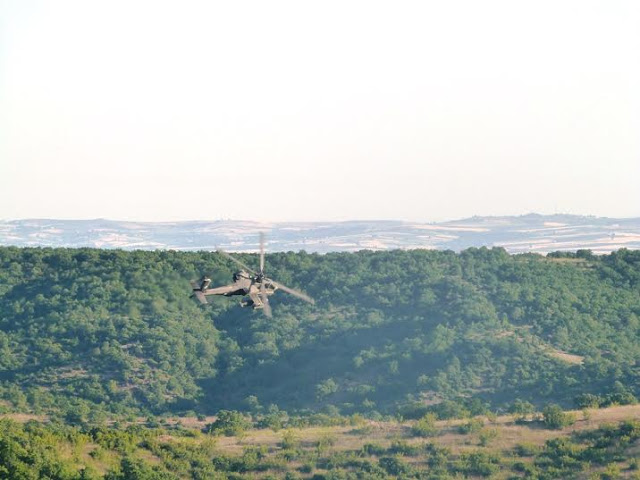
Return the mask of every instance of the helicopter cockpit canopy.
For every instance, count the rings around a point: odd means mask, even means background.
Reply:
[[[233,274],[233,281],[235,282],[240,280],[241,279],[249,279],[251,278],[249,274],[245,271],[243,270],[239,270],[241,271],[238,271]]]
[[[200,290],[202,291],[207,289],[211,282],[211,281],[212,280],[205,276],[203,276],[201,280],[200,286]]]

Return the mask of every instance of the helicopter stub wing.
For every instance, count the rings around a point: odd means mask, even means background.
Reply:
[[[243,285],[237,283],[232,284],[208,289],[201,292],[205,295],[227,295],[240,290],[244,290]]]
[[[194,295],[198,300],[201,304],[206,304],[208,303],[205,296],[203,292],[198,290],[194,290]]]

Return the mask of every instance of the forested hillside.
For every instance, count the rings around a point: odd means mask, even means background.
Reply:
[[[222,409],[265,411],[273,404],[290,412],[399,413],[406,417],[419,416],[428,408],[476,410],[506,408],[519,398],[540,405],[553,401],[564,405],[631,402],[640,385],[640,253],[623,250],[597,258],[586,251],[545,257],[529,254],[511,256],[501,249],[470,249],[458,254],[448,251],[408,251],[317,254],[287,253],[267,255],[268,274],[290,286],[304,290],[316,299],[316,305],[307,305],[279,291],[272,299],[274,318],[238,306],[237,298],[215,298],[211,305],[201,306],[189,298],[189,281],[207,272],[216,284],[228,283],[233,267],[227,259],[213,253],[154,252],[83,249],[0,248],[0,391],[3,410],[60,415],[70,421],[92,421],[111,416],[194,412],[208,415]],[[255,265],[257,256],[239,255],[244,262]]]

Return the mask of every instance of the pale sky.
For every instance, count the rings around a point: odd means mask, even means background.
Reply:
[[[184,1],[0,0],[0,219],[37,218],[102,218],[152,221],[226,218],[268,221],[374,219],[433,221],[479,215],[566,213],[627,217],[640,215],[640,2],[636,0],[372,1]]]

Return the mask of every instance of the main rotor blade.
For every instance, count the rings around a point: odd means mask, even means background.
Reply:
[[[264,232],[260,232],[260,273],[263,274],[264,272],[264,261],[265,241],[265,237]]]
[[[240,266],[247,271],[255,275],[259,275],[257,273],[242,262],[234,257],[224,250],[218,249],[217,252],[223,255]]]
[[[260,297],[263,304],[263,310],[266,316],[270,318],[272,317],[272,313],[271,308],[269,302],[264,279],[262,280],[260,287]]]
[[[267,280],[276,287],[311,304],[315,304],[314,299],[304,293],[294,289],[292,289],[270,279]]]

